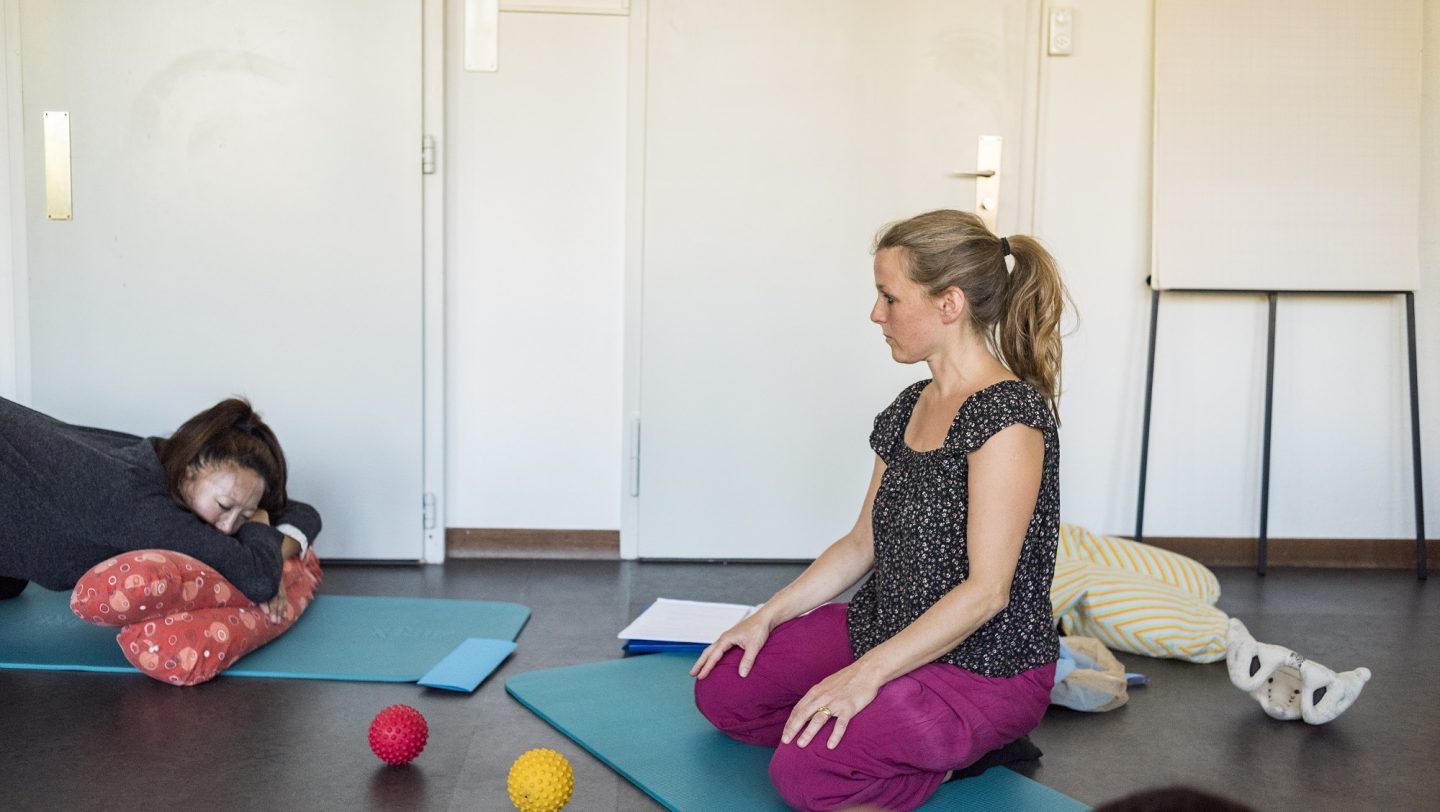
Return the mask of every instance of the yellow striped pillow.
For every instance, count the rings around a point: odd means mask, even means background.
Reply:
[[[1053,615],[1057,620],[1074,609],[1079,602],[1084,598],[1089,581],[1093,576],[1090,563],[1082,560],[1057,556],[1051,590],[1052,606]]]
[[[1094,637],[1113,650],[1161,658],[1175,658],[1201,663],[1214,662],[1224,658],[1229,616],[1186,591],[1143,574],[1081,560],[1058,558],[1051,592],[1054,613],[1066,634]]]
[[[1212,605],[1218,601],[1221,592],[1219,583],[1213,572],[1195,560],[1183,555],[1123,538],[1095,534],[1079,526],[1061,524],[1058,556],[1084,559],[1100,564],[1144,574],[1185,591]]]

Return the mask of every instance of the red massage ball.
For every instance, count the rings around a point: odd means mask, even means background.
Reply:
[[[371,750],[381,759],[391,765],[402,765],[408,763],[421,753],[428,740],[428,725],[422,714],[409,705],[398,704],[387,707],[376,715],[369,728],[369,742]]]

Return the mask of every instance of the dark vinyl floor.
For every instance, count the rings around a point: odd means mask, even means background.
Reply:
[[[534,611],[515,655],[474,695],[452,694],[405,685],[223,678],[196,688],[174,688],[137,676],[0,670],[0,810],[510,810],[504,786],[509,765],[523,750],[544,745],[565,753],[576,769],[575,812],[661,808],[510,699],[502,689],[505,678],[525,671],[618,657],[616,632],[656,596],[759,603],[795,575],[799,566],[775,564],[695,564],[576,561],[460,560],[439,568],[330,566],[324,590],[331,593],[488,599],[525,603]],[[1106,714],[1085,714],[1054,708],[1032,738],[1046,754],[1033,778],[1092,805],[1150,786],[1183,783],[1229,795],[1263,810],[1440,810],[1440,583],[1419,582],[1408,572],[1274,570],[1263,580],[1244,570],[1221,571],[1223,609],[1245,620],[1257,639],[1288,645],[1337,671],[1367,665],[1375,675],[1354,707],[1327,727],[1274,721],[1229,683],[1223,663],[1200,665],[1121,655],[1130,670],[1148,674],[1150,686],[1133,690],[1128,706]],[[365,738],[369,721],[380,708],[393,703],[412,704],[428,717],[432,736],[424,753],[407,768],[388,768],[370,754]],[[708,776],[722,792],[727,776]]]

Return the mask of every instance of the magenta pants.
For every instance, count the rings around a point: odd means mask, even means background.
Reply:
[[[1028,734],[1038,725],[1049,704],[1055,669],[1053,662],[1007,678],[987,678],[950,664],[930,663],[884,685],[870,705],[852,719],[840,744],[833,750],[827,749],[830,721],[805,748],[779,741],[794,704],[816,683],[854,662],[846,622],[847,604],[829,604],[775,628],[745,679],[737,674],[742,651],[734,647],[695,688],[696,706],[713,725],[733,738],[746,743],[777,748],[769,766],[770,777],[787,805],[800,810],[836,810],[867,803],[888,810],[911,810],[923,803],[942,784],[947,772],[968,766],[985,754]]]

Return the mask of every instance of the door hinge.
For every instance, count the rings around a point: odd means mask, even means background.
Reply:
[[[435,136],[427,135],[422,136],[422,174],[434,174],[436,171],[436,154],[437,150]]]
[[[632,497],[638,497],[640,493],[640,462],[641,440],[641,421],[639,417],[635,417],[632,421],[630,436],[629,459],[629,492]]]
[[[436,511],[437,503],[436,496],[432,493],[425,493],[423,497],[423,529],[428,530],[434,529],[436,525]]]

